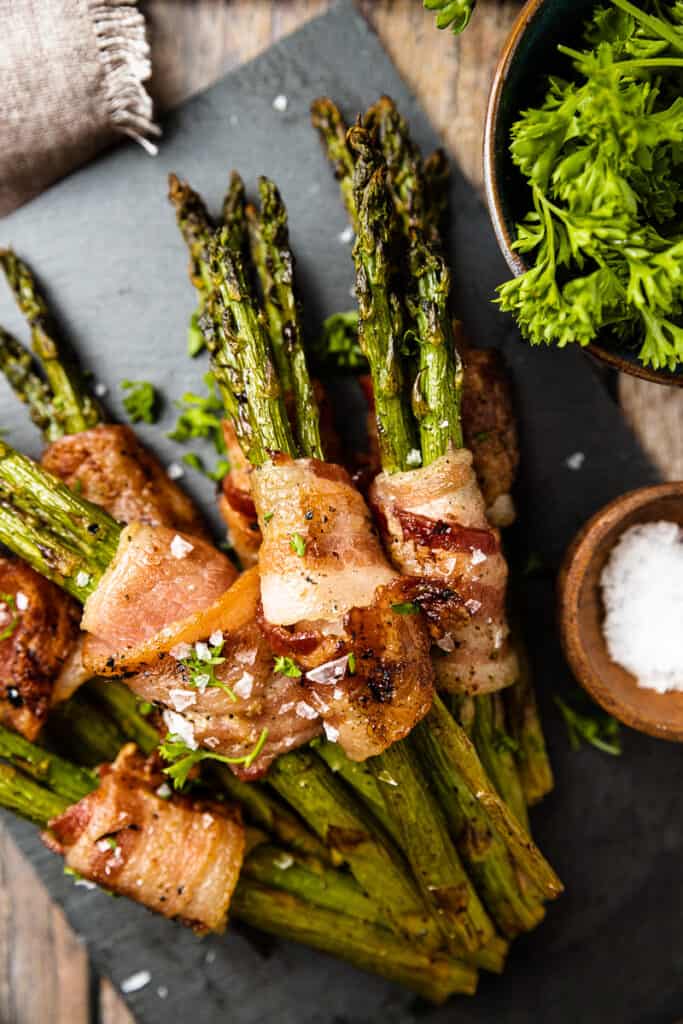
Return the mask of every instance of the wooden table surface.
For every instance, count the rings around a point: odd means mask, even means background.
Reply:
[[[0,826],[0,1024],[132,1024],[131,1017],[113,988],[93,975],[86,954],[61,913]],[[451,152],[473,184],[481,188],[481,141],[486,99],[495,62],[519,5],[508,0],[481,0],[473,21],[461,40],[437,31],[417,0],[361,0],[360,6],[375,28],[402,74],[417,95]],[[150,87],[161,108],[178,103],[330,6],[330,0],[143,0],[153,53],[154,76]],[[668,479],[683,479],[683,389],[668,389],[623,376],[618,385],[621,404],[644,445]]]

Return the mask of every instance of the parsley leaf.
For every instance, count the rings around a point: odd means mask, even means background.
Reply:
[[[222,655],[224,642],[222,639],[219,643],[215,644],[201,642],[194,644],[190,652],[186,657],[179,659],[179,663],[185,668],[187,676],[187,685],[203,694],[207,688],[219,688],[228,694],[233,702],[237,702],[237,697],[230,687],[218,680],[215,674],[215,667],[227,661]]]
[[[202,748],[193,750],[176,734],[169,734],[158,747],[158,751],[161,757],[171,764],[163,771],[173,780],[174,788],[180,790],[185,786],[190,772],[194,766],[205,760],[213,760],[227,765],[242,764],[248,769],[263,749],[268,735],[268,728],[263,728],[252,750],[246,755],[239,757],[227,757]]]
[[[306,550],[306,540],[298,533],[293,533],[290,539],[290,549],[300,557],[304,557]]]
[[[0,633],[0,642],[5,640],[12,636],[18,625],[20,617],[17,611],[16,601],[14,596],[10,594],[0,592],[0,603],[4,604],[10,616],[10,621]]]
[[[286,676],[290,678],[300,678],[303,674],[292,658],[285,656],[277,656],[274,660],[274,671],[278,674]]]
[[[356,672],[356,659],[355,654],[352,650],[348,656],[347,668],[350,675],[354,675]]]
[[[408,615],[419,614],[421,610],[419,604],[415,602],[399,602],[391,605],[391,610],[397,614],[402,615]]]
[[[572,749],[579,750],[583,740],[605,753],[615,756],[621,755],[620,727],[618,721],[585,698],[585,710],[580,710],[556,695],[554,699],[563,716]]]
[[[207,395],[199,395],[192,392],[185,392],[181,398],[173,404],[181,411],[175,426],[167,435],[171,439],[183,443],[195,438],[207,438],[213,441],[218,454],[225,454],[225,448],[222,427],[222,420],[225,415],[223,403],[216,391],[215,379],[211,373],[206,373],[203,378],[207,391]]]
[[[450,28],[453,33],[457,35],[467,27],[472,15],[476,0],[423,0],[424,8],[431,11],[436,11],[436,26],[440,29]]]
[[[158,398],[154,387],[149,381],[135,381],[126,379],[121,381],[120,385],[123,390],[128,392],[123,399],[123,405],[132,423],[142,421],[152,424],[156,422],[158,415]]]

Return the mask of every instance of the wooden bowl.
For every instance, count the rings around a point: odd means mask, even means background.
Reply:
[[[590,519],[575,539],[567,552],[558,580],[560,632],[565,656],[577,680],[604,709],[630,727],[660,738],[683,741],[683,691],[664,694],[639,686],[633,675],[612,661],[608,653],[602,630],[603,611],[599,581],[602,570],[616,542],[624,531],[635,524],[659,520],[675,521],[683,527],[683,482],[673,482],[632,491],[611,502]]]
[[[547,89],[547,74],[556,74],[571,77],[571,62],[556,51],[558,43],[579,46],[585,22],[597,0],[528,0],[516,20],[498,61],[487,107],[483,152],[485,189],[489,211],[499,246],[512,273],[517,277],[529,268],[523,257],[512,248],[516,226],[531,207],[530,190],[525,180],[512,161],[509,150],[510,130],[522,111],[542,103]],[[673,371],[648,369],[639,362],[636,352],[620,348],[606,336],[585,349],[594,358],[628,374],[661,384],[683,386],[683,368]]]

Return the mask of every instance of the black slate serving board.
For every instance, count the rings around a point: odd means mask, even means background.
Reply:
[[[568,887],[538,932],[515,943],[505,975],[482,978],[479,995],[434,1010],[397,988],[295,944],[257,944],[239,933],[198,942],[190,933],[129,903],[76,887],[62,873],[61,862],[40,845],[34,829],[6,815],[7,825],[91,951],[96,967],[120,983],[141,969],[151,972],[151,983],[127,999],[138,1020],[150,1024],[179,1020],[244,1024],[367,1024],[383,1019],[403,1024],[419,1021],[512,1024],[529,1021],[670,1024],[683,1013],[683,903],[679,873],[683,856],[683,761],[680,748],[628,732],[619,760],[588,749],[571,754],[551,694],[572,685],[558,647],[551,571],[525,582],[526,623],[557,779],[556,792],[533,814],[534,833]],[[160,156],[152,162],[131,144],[112,151],[2,222],[0,242],[14,245],[49,283],[62,320],[86,365],[110,388],[109,408],[121,416],[117,382],[122,378],[152,379],[170,399],[197,385],[203,368],[185,358],[185,327],[194,299],[185,275],[186,257],[164,195],[167,170],[187,176],[218,209],[230,167],[237,166],[253,190],[259,172],[276,178],[287,202],[311,328],[326,314],[349,307],[352,278],[350,247],[338,239],[346,224],[336,188],[307,118],[311,98],[329,92],[351,117],[384,91],[395,97],[423,147],[433,147],[438,140],[373,34],[347,2],[184,105],[167,119]],[[524,443],[518,540],[553,569],[579,525],[611,497],[657,478],[589,362],[577,352],[531,351],[489,301],[506,272],[485,212],[472,188],[456,173],[453,185],[452,255],[462,315],[474,340],[503,348],[514,377]],[[37,454],[39,439],[3,385],[0,389],[0,423],[17,446]],[[162,434],[175,420],[168,405],[160,426],[140,431],[166,462],[179,458],[178,449]],[[0,322],[25,337],[23,327],[6,292],[0,288]],[[186,483],[211,507],[211,488],[189,475]],[[586,455],[580,471],[569,470],[565,459],[577,451]],[[287,111],[275,111],[273,99],[287,96]]]

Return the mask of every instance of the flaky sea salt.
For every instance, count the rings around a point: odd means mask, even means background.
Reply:
[[[352,226],[348,225],[338,236],[338,239],[341,244],[349,244],[353,241],[354,237],[354,231]]]
[[[140,990],[150,983],[151,979],[151,972],[144,970],[135,973],[124,980],[121,984],[121,992],[125,994],[131,994]]]
[[[167,466],[167,476],[172,480],[176,480],[182,478],[185,473],[184,467],[180,463],[172,462]]]
[[[194,545],[180,536],[178,533],[173,538],[170,545],[171,554],[177,559],[183,559],[194,549]]]
[[[24,611],[28,609],[29,603],[27,596],[21,591],[17,591],[15,599],[16,606],[17,610]]]
[[[279,112],[286,112],[288,105],[288,100],[287,96],[283,94],[278,94],[274,99],[272,104],[274,109]]]
[[[674,690],[683,691],[683,531],[675,522],[659,521],[634,526],[624,532],[613,549],[601,576],[602,593],[605,610],[603,630],[611,658],[638,678],[639,685],[663,693]]]
[[[244,699],[248,699],[251,695],[253,689],[254,677],[251,673],[245,671],[237,682],[232,687],[234,694],[238,697]]]
[[[585,459],[585,453],[578,451],[567,457],[565,461],[566,466],[571,470],[576,471],[580,470],[584,463]]]
[[[179,688],[169,688],[169,699],[175,711],[182,712],[196,703],[197,699],[197,694],[191,690]]]
[[[193,724],[181,715],[166,708],[163,713],[163,719],[168,729],[170,734],[177,736],[185,743],[189,749],[196,750],[198,746],[197,740],[195,738]]]

